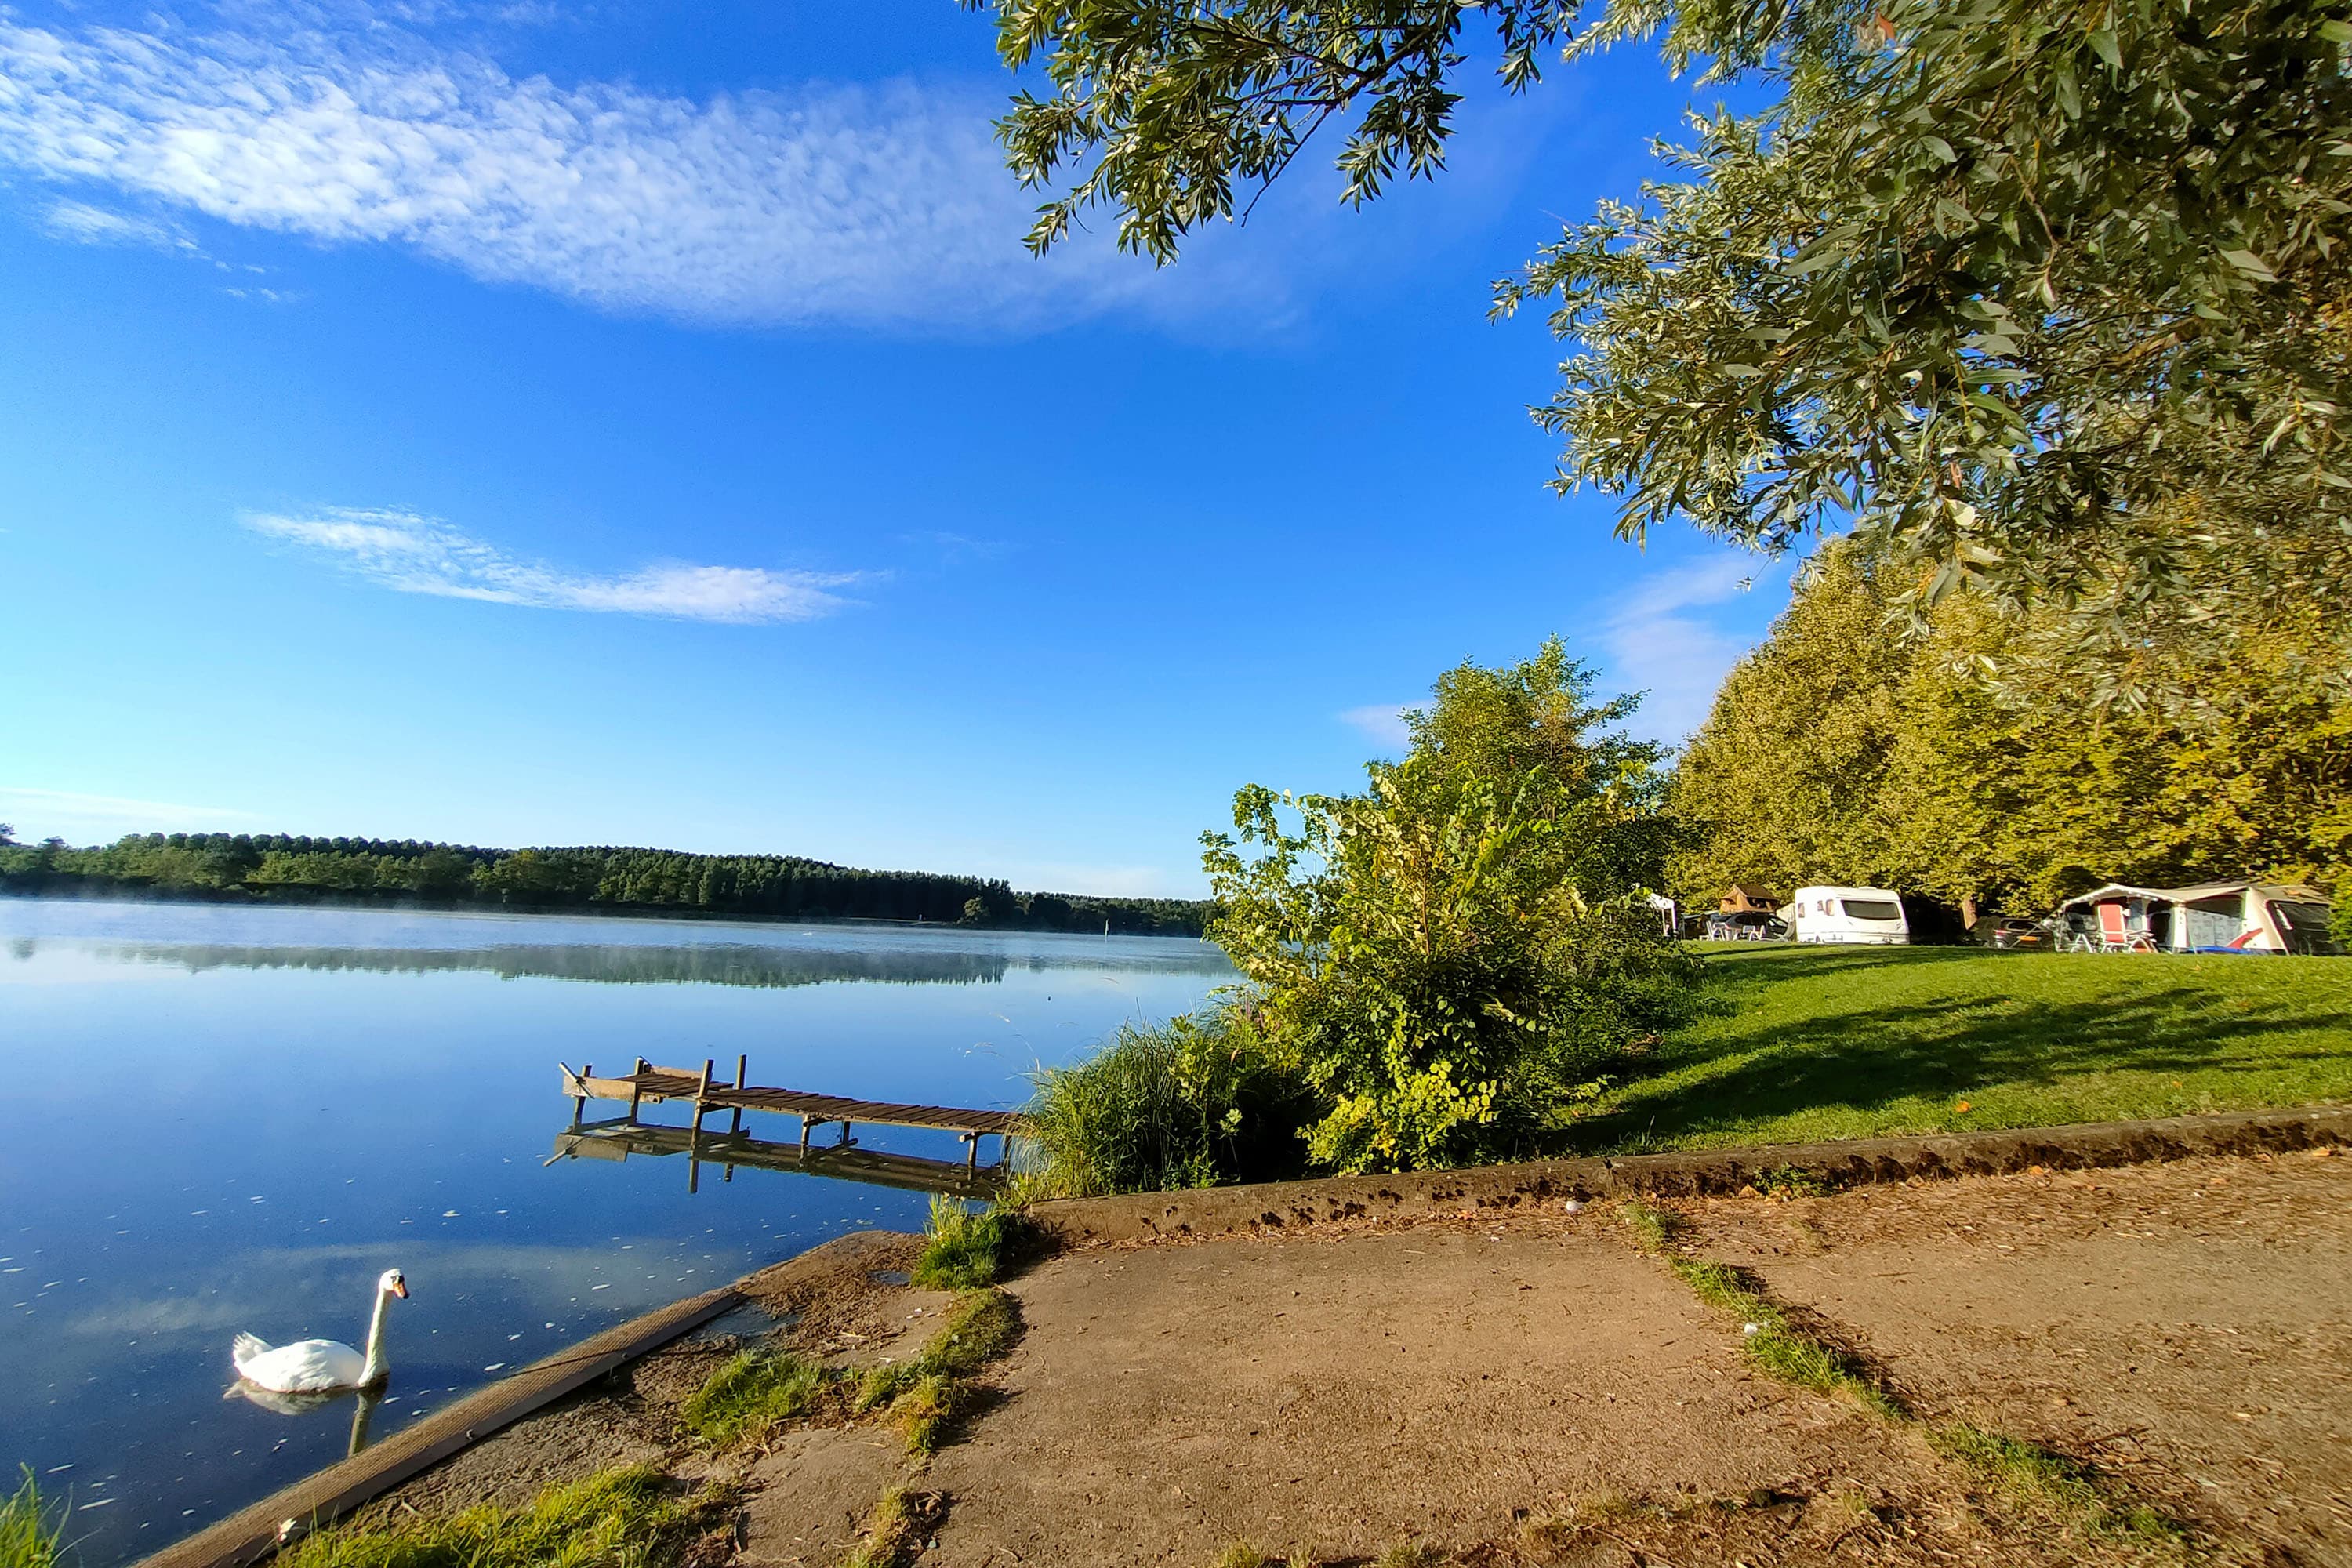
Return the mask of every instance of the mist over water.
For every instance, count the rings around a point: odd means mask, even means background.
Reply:
[[[620,1071],[637,1055],[677,1065],[749,1055],[751,1082],[862,1097],[998,1109],[1024,1101],[1030,1070],[1071,1060],[1124,1020],[1183,1012],[1234,976],[1216,948],[1187,940],[888,929],[0,899],[0,1058],[16,1065],[0,1174],[0,1467],[32,1466],[50,1496],[70,1496],[69,1533],[92,1568],[145,1553],[344,1454],[355,1408],[349,1399],[289,1415],[231,1396],[228,1344],[243,1330],[275,1343],[314,1335],[360,1342],[375,1275],[398,1266],[414,1292],[390,1320],[391,1387],[368,1421],[378,1440],[435,1407],[601,1328],[859,1226],[919,1227],[925,1194],[750,1168],[688,1195],[684,1159],[544,1160],[571,1119],[555,1063]],[[861,1128],[860,1143],[908,1155],[960,1159],[953,1134]],[[747,1132],[790,1140],[791,1119],[752,1117]]]

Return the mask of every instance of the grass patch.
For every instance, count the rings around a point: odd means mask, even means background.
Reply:
[[[910,1276],[912,1283],[920,1288],[945,1290],[973,1290],[994,1286],[1003,1268],[1009,1215],[995,1208],[971,1209],[961,1200],[940,1194],[932,1198],[927,1244]]]
[[[2034,1443],[1959,1422],[1926,1427],[1878,1384],[1860,1360],[1809,1331],[1743,1270],[1719,1262],[1676,1257],[1668,1263],[1706,1304],[1742,1321],[1745,1355],[1758,1369],[1783,1382],[1832,1394],[1843,1394],[1888,1423],[1919,1429],[1937,1453],[1974,1472],[1994,1490],[2037,1516],[2053,1518],[2093,1535],[2130,1536],[2147,1545],[2180,1546],[2187,1539],[2179,1527],[2151,1508],[2110,1497],[2092,1468]],[[1867,1512],[1867,1500],[1855,1494],[1854,1506]]]
[[[853,1410],[862,1414],[887,1406],[905,1432],[910,1452],[927,1456],[947,1441],[958,1418],[971,1406],[972,1392],[964,1382],[1012,1347],[1022,1329],[1017,1303],[1006,1292],[992,1289],[966,1293],[919,1356],[908,1362],[875,1365],[865,1372],[852,1398]]]
[[[1671,1246],[1685,1226],[1684,1219],[1673,1211],[1652,1205],[1638,1196],[1630,1196],[1619,1202],[1619,1216],[1633,1233],[1638,1245],[1647,1251],[1663,1252]]]
[[[833,1377],[817,1363],[784,1352],[756,1350],[740,1352],[717,1370],[684,1405],[681,1414],[685,1425],[700,1440],[719,1448],[744,1438],[758,1440],[778,1423],[807,1413],[818,1404]]]
[[[869,1513],[866,1533],[860,1543],[843,1559],[840,1568],[904,1568],[919,1555],[947,1510],[943,1495],[898,1488],[885,1494]]]
[[[1674,1271],[1708,1305],[1743,1321],[1743,1350],[1750,1363],[1777,1379],[1821,1392],[1846,1395],[1874,1414],[1890,1420],[1906,1420],[1906,1412],[1877,1384],[1859,1361],[1801,1327],[1742,1270],[1722,1263],[1686,1258],[1670,1259]]]
[[[932,1198],[927,1244],[909,1278],[919,1288],[945,1290],[975,1290],[993,1286],[1006,1270],[1017,1216],[999,1208],[971,1209],[961,1200],[940,1194]]]
[[[62,1506],[54,1519],[42,1500],[33,1470],[26,1467],[17,1491],[0,1501],[0,1568],[51,1568],[60,1554],[59,1543],[63,1527]]]
[[[1017,1302],[1006,1292],[994,1289],[969,1294],[961,1300],[939,1332],[929,1342],[919,1363],[920,1372],[958,1377],[970,1376],[987,1363],[1004,1354],[1019,1338],[1022,1325]]]
[[[946,1444],[959,1417],[971,1405],[971,1385],[936,1373],[925,1375],[898,1397],[890,1408],[912,1454],[928,1457]]]
[[[1269,1557],[1254,1544],[1246,1542],[1234,1542],[1222,1550],[1213,1563],[1213,1568],[1280,1568],[1279,1560]]]
[[[1824,1196],[1831,1191],[1829,1183],[1816,1173],[1785,1164],[1758,1174],[1749,1184],[1760,1195],[1784,1202],[1801,1198]]]
[[[1376,1560],[1375,1568],[1441,1568],[1446,1559],[1436,1549],[1417,1542],[1393,1544]]]
[[[719,1525],[738,1500],[733,1489],[709,1486],[691,1494],[651,1467],[632,1467],[604,1472],[572,1485],[549,1489],[522,1509],[480,1506],[447,1518],[413,1517],[382,1529],[329,1529],[300,1541],[278,1555],[281,1568],[646,1568],[678,1559],[693,1540]]]
[[[2068,1123],[2352,1100],[2352,959],[1991,952],[1978,949],[1801,947],[1739,944],[1706,953],[1708,1013],[1661,1045],[1650,1073],[1607,1091],[1574,1131],[1580,1152],[1622,1152]]]
[[[2134,1537],[2152,1544],[2178,1544],[2186,1538],[2179,1527],[2153,1509],[2110,1500],[2091,1468],[2034,1443],[1988,1431],[1965,1422],[1932,1427],[1928,1439],[1939,1453],[1968,1467],[2000,1493],[2036,1512],[2053,1515],[2089,1533]]]

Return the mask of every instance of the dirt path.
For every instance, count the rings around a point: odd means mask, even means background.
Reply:
[[[1029,1332],[1001,1374],[1003,1402],[931,1468],[955,1503],[932,1561],[943,1564],[1205,1563],[1235,1540],[1306,1562],[1367,1560],[1404,1541],[1497,1561],[1732,1563],[2048,1561],[2175,1555],[2132,1539],[2082,1542],[2002,1500],[1909,1429],[1761,1375],[1739,1355],[1741,1335],[1599,1211],[1084,1252],[1050,1261],[1016,1284]],[[2119,1500],[2154,1503],[2223,1559],[2285,1563],[2352,1562],[2352,1160],[2200,1161],[2080,1176],[1988,1178],[1793,1201],[1721,1200],[1688,1205],[1684,1253],[1738,1263],[1874,1360],[1927,1423],[1956,1417],[2095,1463]]]
[[[1752,1268],[1778,1296],[1812,1308],[1866,1344],[1915,1402],[2038,1440],[2111,1469],[2179,1517],[2284,1562],[2352,1562],[2352,1160],[2338,1157],[2217,1161],[1908,1189],[1867,1190],[1786,1205],[1716,1205],[1699,1212],[1698,1249]]]
[[[766,1307],[638,1363],[617,1385],[527,1422],[404,1489],[400,1509],[504,1498],[621,1459],[654,1459],[682,1478],[731,1474],[750,1489],[733,1532],[697,1561],[751,1568],[835,1568],[857,1543],[875,1500],[900,1485],[937,1496],[904,1568],[1094,1568],[1124,1563],[1207,1566],[1242,1541],[1293,1565],[1364,1563],[1416,1542],[1431,1565],[2019,1564],[2069,1568],[2141,1563],[2352,1566],[2352,1158],[2207,1159],[2084,1174],[2000,1176],[1776,1201],[1727,1198],[1676,1205],[1687,1226],[1664,1255],[1640,1248],[1612,1205],[1282,1232],[1066,1252],[1010,1282],[1027,1325],[945,1447],[920,1461],[882,1417],[831,1414],[780,1430],[759,1452],[709,1457],[683,1439],[675,1406],[734,1347],[767,1338],[852,1368],[911,1355],[950,1303],[902,1285],[910,1238],[848,1238],[763,1276]],[[1912,1419],[1778,1380],[1749,1363],[1742,1323],[1706,1305],[1670,1265],[1675,1257],[1734,1263],[1831,1341],[1860,1353]],[[2093,1467],[2106,1520],[1948,1456],[1955,1420]],[[2178,1536],[2114,1527],[2137,1503],[2179,1524]]]

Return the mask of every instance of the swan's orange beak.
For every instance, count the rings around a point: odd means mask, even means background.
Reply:
[[[404,1283],[394,1283],[391,1289],[397,1297],[404,1300],[408,1299],[409,1291]]]

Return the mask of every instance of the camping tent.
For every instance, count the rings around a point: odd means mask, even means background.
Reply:
[[[2109,884],[2062,903],[2061,913],[2077,910],[2096,920],[2095,933],[2105,948],[2174,952],[2314,953],[2336,951],[2328,934],[2326,898],[2311,887],[2221,881],[2169,889]]]

